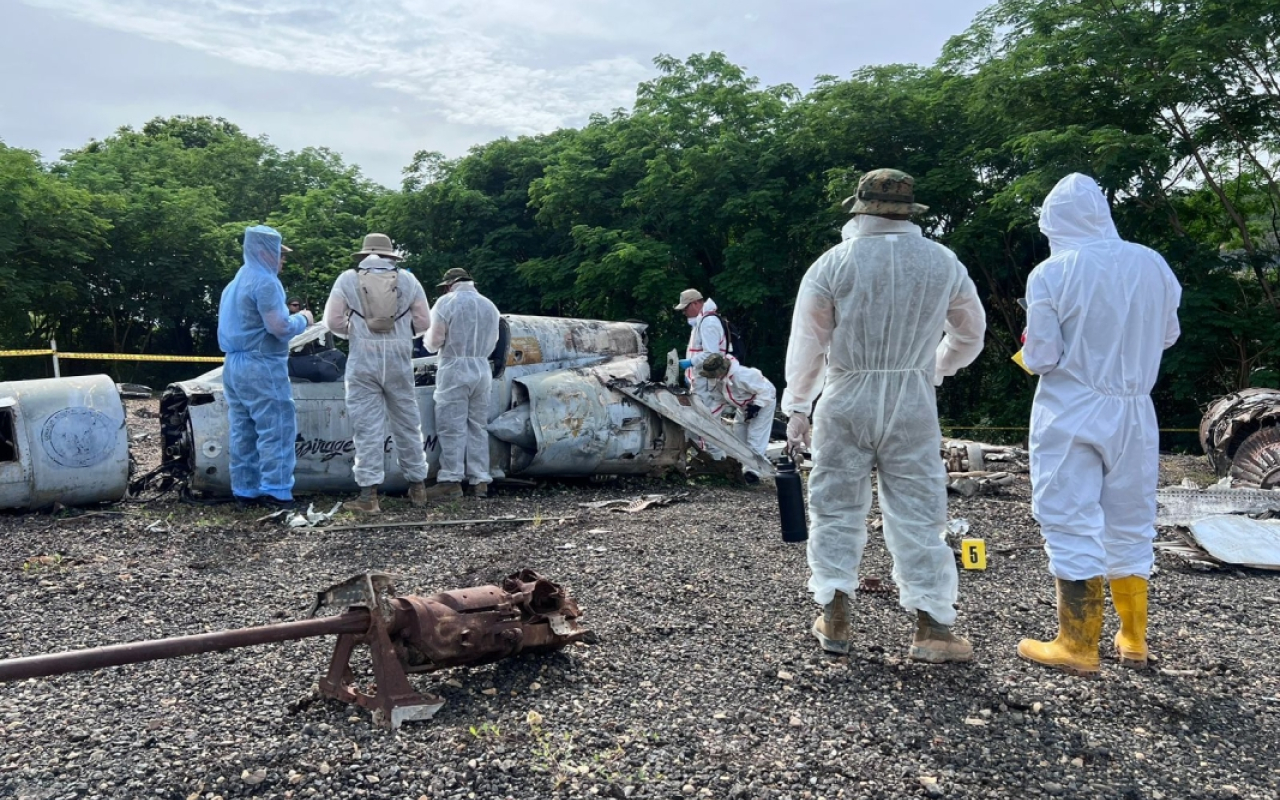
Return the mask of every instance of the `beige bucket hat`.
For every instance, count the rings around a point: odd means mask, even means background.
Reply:
[[[370,233],[364,237],[362,249],[352,256],[359,259],[372,255],[399,261],[402,256],[395,251],[390,238],[386,234],[378,233]]]

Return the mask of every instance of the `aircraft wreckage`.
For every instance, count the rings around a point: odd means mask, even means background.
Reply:
[[[496,480],[605,475],[655,475],[684,466],[688,445],[695,441],[713,443],[763,476],[775,475],[773,464],[750,451],[729,426],[714,419],[683,389],[650,380],[645,324],[514,315],[502,316],[498,344],[490,358],[494,379],[488,425],[492,470]],[[107,376],[0,383],[0,507],[26,508],[116,500],[123,496],[128,477],[127,434],[119,396]],[[145,476],[205,496],[230,496],[228,416],[219,368],[192,379],[169,385],[159,401],[164,463]],[[301,493],[338,493],[355,490],[352,430],[344,399],[344,384],[338,379],[320,383],[295,378],[292,384],[297,416],[295,491]],[[434,422],[435,355],[414,359],[416,390],[430,474],[438,472],[440,450]],[[291,358],[306,358],[329,333],[322,325],[314,325],[291,341]],[[408,488],[387,441],[384,488],[391,493]]]
[[[1199,427],[1200,444],[1218,476],[1229,476],[1234,487],[1280,488],[1280,390],[1269,388],[1250,388],[1218,398],[1206,411]]]

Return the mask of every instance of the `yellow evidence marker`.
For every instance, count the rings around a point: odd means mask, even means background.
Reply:
[[[966,538],[961,541],[962,564],[965,569],[974,570],[985,570],[987,566],[985,543],[984,539]]]

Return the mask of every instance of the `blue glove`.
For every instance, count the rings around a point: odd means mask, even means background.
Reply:
[[[692,361],[689,359],[683,359],[679,361],[679,367],[682,369],[688,369],[692,367]]]

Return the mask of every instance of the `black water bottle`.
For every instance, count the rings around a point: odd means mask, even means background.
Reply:
[[[775,480],[780,514],[782,538],[784,542],[790,543],[805,542],[808,536],[802,481],[795,463],[787,456],[779,464]]]

